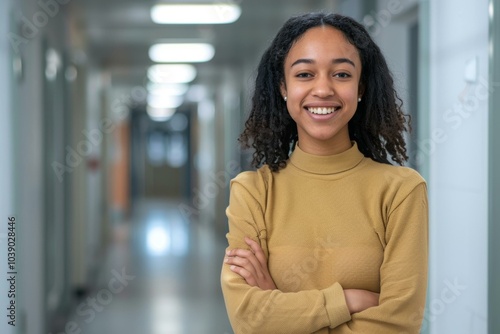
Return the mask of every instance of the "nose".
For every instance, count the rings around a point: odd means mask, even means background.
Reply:
[[[323,98],[327,98],[333,96],[334,94],[334,89],[333,85],[332,78],[327,75],[319,75],[314,82],[314,86],[312,92],[315,97]]]

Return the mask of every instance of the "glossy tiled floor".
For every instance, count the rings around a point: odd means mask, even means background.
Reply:
[[[224,238],[204,226],[183,220],[176,206],[163,201],[146,201],[137,206],[131,224],[124,223],[116,227],[113,232],[114,238],[100,276],[100,289],[95,295],[96,304],[81,308],[81,312],[77,314],[82,334],[133,334],[227,334],[232,333],[227,317],[220,289],[220,271],[225,245]]]

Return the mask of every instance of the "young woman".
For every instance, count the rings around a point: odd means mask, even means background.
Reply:
[[[230,201],[227,214],[229,220],[228,247],[222,270],[221,281],[228,314],[235,333],[361,333],[366,334],[419,333],[425,304],[427,274],[428,216],[426,186],[421,176],[409,168],[391,165],[390,160],[402,165],[407,158],[403,133],[408,127],[384,57],[363,26],[348,17],[332,14],[313,13],[293,18],[286,22],[264,54],[259,65],[251,113],[240,141],[255,149],[254,162],[258,171],[241,173],[231,183]]]

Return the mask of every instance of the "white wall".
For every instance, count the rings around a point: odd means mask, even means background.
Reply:
[[[418,138],[420,157],[429,162],[428,182],[430,205],[430,267],[428,303],[423,326],[425,333],[487,334],[487,266],[488,190],[487,186],[488,144],[488,0],[441,0],[428,2],[430,17],[420,18],[420,24],[430,23],[429,111],[429,127],[426,138]],[[379,0],[376,13],[371,13],[375,18],[380,11],[388,9],[390,2],[399,2],[403,7],[400,14],[390,18],[390,22],[377,33],[375,38],[386,55],[402,96],[407,97],[405,87],[409,64],[403,24],[410,18],[405,13],[406,9],[419,3],[414,0]],[[477,81],[467,83],[464,76],[466,63],[477,58]],[[492,86],[490,93],[500,88]]]
[[[43,126],[44,122],[43,113],[43,98],[40,84],[43,80],[41,68],[44,68],[41,43],[41,35],[44,31],[39,31],[20,48],[24,64],[24,79],[18,86],[18,95],[17,106],[15,110],[15,127],[14,131],[16,174],[16,213],[18,217],[18,256],[20,276],[18,281],[19,293],[19,320],[24,321],[25,333],[41,334],[45,327],[45,301],[44,297],[45,289],[44,269],[45,262],[43,240],[44,242],[44,220],[45,214],[43,202],[44,181],[43,174],[44,169]],[[39,10],[29,1],[16,1],[16,6],[23,6],[15,12],[27,17],[31,17]],[[21,312],[25,315],[25,319],[21,319]]]
[[[434,150],[429,150],[430,157],[431,249],[431,282],[429,316],[436,318],[431,323],[431,333],[479,334],[487,332],[487,264],[488,190],[487,186],[488,142],[488,1],[443,0],[430,2],[430,50],[431,134],[440,132],[434,139]],[[477,81],[467,84],[464,79],[465,64],[473,58],[477,59]],[[449,282],[461,287],[446,290]]]

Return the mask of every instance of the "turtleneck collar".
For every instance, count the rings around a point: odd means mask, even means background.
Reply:
[[[310,173],[323,175],[340,173],[351,169],[355,167],[363,160],[364,156],[359,150],[356,142],[352,141],[352,147],[342,153],[326,156],[322,156],[310,154],[303,151],[300,148],[297,144],[288,161],[294,166],[299,169]]]

